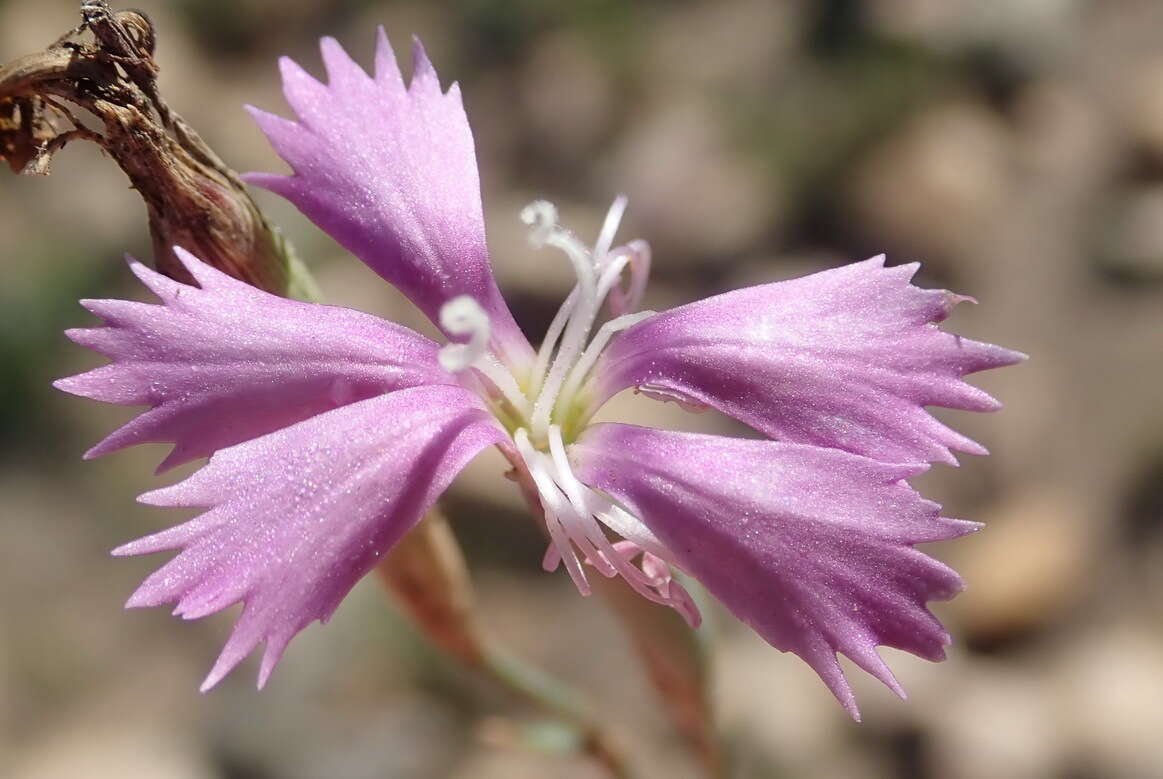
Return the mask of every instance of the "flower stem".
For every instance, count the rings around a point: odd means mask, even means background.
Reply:
[[[462,665],[491,678],[504,688],[565,724],[577,737],[578,750],[587,753],[616,779],[629,779],[633,776],[621,751],[614,743],[608,731],[600,725],[592,707],[579,692],[542,670],[513,655],[484,632],[475,617],[474,594],[461,548],[440,511],[432,510],[421,523],[403,538],[377,570],[380,580],[424,635]]]
[[[492,645],[485,646],[484,665],[489,674],[508,689],[559,718],[566,721],[579,732],[582,749],[607,770],[614,779],[630,779],[634,776],[621,749],[614,743],[609,733],[598,722],[591,705],[576,691],[540,669],[514,657]]]

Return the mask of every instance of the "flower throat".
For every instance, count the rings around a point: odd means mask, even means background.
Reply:
[[[442,367],[458,374],[474,368],[486,385],[482,393],[515,440],[521,430],[535,450],[549,452],[554,436],[568,443],[579,435],[589,415],[585,384],[601,353],[613,335],[656,313],[652,311],[635,311],[641,300],[650,269],[650,248],[641,239],[611,250],[628,199],[620,195],[609,209],[598,238],[592,250],[558,224],[556,207],[541,199],[523,208],[520,219],[530,227],[530,242],[535,248],[554,247],[565,253],[578,279],[553,319],[528,373],[509,367],[490,350],[490,322],[487,314],[472,296],[460,296],[447,302],[440,311],[441,326],[451,335],[468,337],[464,343],[451,343],[442,348],[439,357]],[[611,318],[593,333],[600,310],[607,301]],[[629,282],[625,289],[621,285],[623,274],[629,272]]]

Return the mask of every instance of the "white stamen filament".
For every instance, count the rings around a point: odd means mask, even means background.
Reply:
[[[599,301],[607,295],[621,294],[617,287],[622,272],[635,258],[628,255],[618,255],[609,262],[602,264],[617,227],[617,222],[612,220],[615,216],[619,219],[625,209],[626,198],[621,195],[608,214],[595,251],[595,257],[600,258],[597,267],[601,268],[597,294]],[[539,392],[549,364],[549,360],[576,305],[579,297],[579,287],[575,285],[552,320],[537,354],[533,371],[534,383],[530,394],[535,397]],[[650,253],[647,247],[647,258]],[[632,288],[636,283],[632,280]]]
[[[600,526],[588,510],[583,491],[589,491],[573,474],[567,459],[559,428],[551,425],[550,440],[551,455],[547,457],[544,453],[534,450],[529,455],[537,463],[526,462],[542,495],[555,513],[565,535],[564,548],[554,540],[561,557],[568,565],[578,560],[569,543],[577,546],[584,558],[604,576],[611,577],[619,572],[613,563],[618,558]],[[564,492],[567,501],[560,500]]]
[[[628,198],[624,195],[618,195],[608,211],[594,248],[594,257],[599,260],[608,254],[619,226],[628,204]]]
[[[582,491],[586,489],[573,475],[565,455],[559,428],[556,432],[556,447],[561,459],[536,451],[535,455],[539,460],[539,467],[547,474],[554,491],[551,500],[555,499],[560,521],[568,539],[580,549],[584,558],[608,578],[617,573],[608,561],[609,543],[599,524],[593,520],[586,508]],[[562,492],[566,496],[567,502],[560,502]],[[551,431],[550,444],[552,451],[554,435]]]
[[[556,356],[534,403],[531,421],[532,429],[542,439],[547,432],[551,414],[568,371],[580,355],[586,338],[594,320],[594,313],[578,313],[578,309],[590,301],[579,302],[567,327]],[[587,309],[593,312],[593,306],[588,304]]]
[[[522,220],[534,227],[530,237],[536,245],[552,245],[564,251],[570,259],[578,278],[577,285],[556,316],[537,356],[533,407],[530,424],[532,434],[540,441],[545,441],[553,412],[573,369],[586,351],[586,344],[601,306],[612,288],[617,285],[622,272],[631,260],[631,255],[619,256],[607,262],[607,255],[628,202],[624,196],[619,196],[609,209],[593,253],[588,252],[575,237],[556,225],[556,209],[544,201],[538,201],[523,209]],[[547,372],[544,368],[555,346],[557,351]],[[567,384],[576,389],[584,376]]]
[[[576,286],[571,291],[557,312],[548,329],[545,337],[536,357],[533,371],[534,383],[530,390],[531,396],[536,397],[540,390],[549,364],[549,360],[580,295]]]
[[[552,424],[549,429],[549,441],[550,453],[558,476],[562,477],[558,482],[573,506],[580,513],[588,513],[583,494],[584,486],[573,474],[565,449],[560,427]]]
[[[579,358],[560,392],[561,397],[572,397],[584,380],[613,335],[634,325],[656,314],[654,311],[643,311],[621,316],[604,324]]]
[[[610,313],[614,316],[618,317],[636,310],[641,302],[649,276],[651,264],[651,253],[649,244],[641,240],[633,240],[624,249],[629,251],[631,256],[629,261],[630,281],[625,293],[618,285],[611,288],[608,296]]]
[[[619,575],[637,592],[651,601],[676,608],[693,627],[699,622],[698,608],[681,584],[673,579],[666,557],[666,549],[639,520],[583,484],[573,473],[558,426],[552,425],[549,432],[549,455],[532,448],[527,430],[522,428],[514,435],[517,446],[528,467],[541,497],[551,542],[542,562],[546,570],[553,570],[563,561],[580,592],[587,596],[591,590],[574,547],[581,551],[583,559],[606,577]],[[606,524],[627,540],[612,543],[606,536],[601,524]],[[643,556],[640,566],[631,562],[639,555]]]
[[[475,361],[471,367],[478,371],[489,380],[521,416],[529,412],[529,401],[521,389],[512,373],[493,355],[489,353]]]
[[[622,254],[614,257],[605,264],[598,279],[597,286],[597,296],[600,301],[605,299],[612,289],[620,280],[623,271],[629,263],[631,258],[629,254]]]
[[[551,474],[544,466],[542,454],[532,447],[530,442],[528,432],[525,428],[521,428],[514,434],[514,442],[529,471],[540,496],[547,529],[553,545],[559,552],[558,559],[564,563],[570,576],[582,596],[588,596],[591,591],[586,576],[570,543],[574,539],[567,537],[567,531],[561,521],[561,515],[564,505],[560,491],[553,482]],[[556,560],[547,554],[542,565],[548,570],[556,569]]]
[[[607,498],[588,488],[586,493],[587,507],[598,519],[618,535],[639,547],[657,556],[665,558],[669,554],[664,546],[642,521]]]

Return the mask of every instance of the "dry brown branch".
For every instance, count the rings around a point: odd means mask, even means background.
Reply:
[[[82,139],[96,143],[121,167],[146,204],[157,268],[178,280],[190,280],[173,253],[173,246],[184,247],[211,265],[266,290],[306,297],[312,292],[300,283],[287,247],[258,210],[239,179],[163,99],[157,85],[158,68],[154,60],[155,33],[148,17],[137,11],[112,11],[104,0],[85,0],[81,7],[81,24],[45,49],[0,66],[0,156],[15,173],[47,174],[52,156],[70,141]],[[91,115],[99,129],[88,129],[82,119]]]

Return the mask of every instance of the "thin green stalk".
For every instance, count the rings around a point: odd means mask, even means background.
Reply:
[[[484,649],[484,669],[501,684],[530,702],[572,725],[579,732],[582,749],[607,769],[614,779],[633,779],[634,775],[627,762],[623,751],[616,745],[608,732],[598,722],[593,708],[585,698],[572,688],[538,668],[516,658],[488,642]]]

